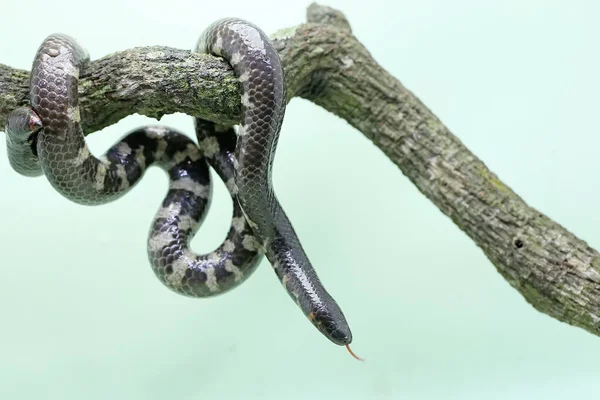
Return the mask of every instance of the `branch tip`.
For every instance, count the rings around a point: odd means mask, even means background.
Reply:
[[[351,32],[351,27],[349,22],[342,12],[333,8],[313,2],[307,9],[307,22],[312,23],[324,24],[331,25],[346,31]]]

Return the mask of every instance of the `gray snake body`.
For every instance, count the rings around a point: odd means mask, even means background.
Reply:
[[[289,294],[312,323],[334,343],[347,346],[353,339],[342,311],[320,282],[290,222],[278,201],[271,182],[271,170],[286,105],[284,76],[278,55],[266,35],[251,23],[237,19],[223,19],[212,24],[203,34],[197,44],[196,51],[223,57],[230,63],[239,81],[242,95],[242,120],[236,136],[232,127],[220,127],[211,122],[195,118],[197,145],[181,133],[159,126],[142,128],[129,133],[102,157],[96,158],[88,150],[80,123],[77,90],[80,72],[89,60],[86,52],[69,36],[52,34],[40,46],[33,64],[30,88],[31,108],[19,108],[11,114],[7,128],[7,147],[12,168],[24,175],[37,176],[43,173],[55,189],[65,197],[80,204],[95,205],[115,200],[130,190],[140,179],[149,165],[158,165],[169,174],[169,190],[152,224],[148,240],[148,255],[155,274],[168,287],[182,294],[197,297],[204,297],[222,293],[240,284],[255,270],[264,253]],[[207,161],[226,184],[234,202],[234,213],[230,230],[223,244],[216,251],[203,255],[194,254],[189,248],[189,242],[201,223],[210,202],[211,189]]]

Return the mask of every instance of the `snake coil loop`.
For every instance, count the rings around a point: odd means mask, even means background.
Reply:
[[[162,126],[149,126],[129,132],[101,157],[95,157],[88,149],[81,126],[77,88],[80,76],[89,60],[87,53],[71,37],[60,34],[51,35],[42,43],[34,59],[30,84],[30,107],[19,108],[11,113],[6,130],[9,159],[14,170],[26,176],[44,175],[60,194],[74,202],[87,205],[103,204],[120,198],[136,184],[150,166],[157,165],[169,175],[169,189],[152,223],[147,246],[149,259],[154,272],[163,284],[180,294],[196,297],[214,296],[236,287],[255,271],[265,254],[284,287],[306,316],[325,336],[338,345],[348,345],[352,340],[350,329],[340,308],[320,282],[289,220],[277,199],[271,181],[271,170],[286,106],[284,74],[278,54],[266,35],[257,27],[244,20],[228,18],[217,21],[208,27],[197,42],[196,51],[224,58],[233,68],[241,89],[242,119],[237,135],[232,127],[223,127],[199,118],[194,119],[198,145],[182,133]],[[226,184],[234,203],[231,227],[223,243],[213,252],[200,255],[190,251],[189,243],[202,222],[211,200],[212,189],[210,180],[209,164]]]

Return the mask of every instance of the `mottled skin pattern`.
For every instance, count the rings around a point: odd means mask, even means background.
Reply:
[[[222,146],[218,153],[205,146],[203,154],[195,143],[183,134],[160,126],[142,128],[128,134],[99,158],[93,157],[86,144],[79,122],[76,90],[69,86],[77,85],[80,63],[86,60],[83,50],[69,37],[62,35],[52,35],[42,45],[34,63],[31,81],[31,108],[20,108],[11,113],[6,131],[9,160],[16,171],[26,176],[39,176],[43,172],[53,185],[63,196],[82,204],[100,204],[112,201],[129,191],[142,177],[149,166],[157,165],[169,174],[169,190],[153,221],[148,240],[148,256],[155,275],[170,289],[187,296],[206,297],[223,293],[240,284],[255,271],[263,254],[232,192],[233,170],[233,155],[236,139],[234,130],[216,132],[214,123],[198,120],[198,138],[206,144],[221,142]],[[221,246],[209,254],[200,255],[190,251],[189,244],[204,218],[210,202],[212,190],[207,160],[226,183],[234,200],[232,223],[229,233]]]
[[[238,133],[235,181],[241,206],[254,231],[264,246],[266,254],[278,277],[292,298],[316,327],[336,344],[345,345],[352,341],[351,331],[339,306],[323,287],[304,250],[289,220],[277,199],[272,185],[271,174],[274,157],[286,105],[284,77],[279,56],[265,33],[251,23],[238,19],[229,18],[217,21],[207,28],[197,43],[196,50],[225,58],[229,62],[240,82],[242,97],[242,120]]]
[[[200,119],[195,119],[199,148],[183,135],[161,127],[149,127],[132,132],[99,159],[89,153],[80,124],[77,87],[80,70],[89,60],[85,51],[72,39],[63,35],[51,35],[40,47],[35,59],[31,76],[31,109],[18,109],[9,120],[8,132],[9,151],[17,161],[10,163],[17,171],[34,176],[41,170],[59,193],[77,203],[90,205],[106,203],[122,196],[140,179],[147,167],[154,163],[167,171],[170,178],[169,191],[152,225],[148,243],[148,254],[155,272],[164,284],[182,294],[202,297],[221,293],[241,283],[256,267],[264,251],[285,288],[311,322],[331,341],[340,345],[348,345],[353,339],[342,311],[320,282],[288,218],[276,198],[271,181],[271,171],[286,104],[284,78],[278,55],[265,34],[251,23],[237,19],[224,19],[212,24],[199,39],[196,50],[225,58],[231,65],[240,82],[242,97],[242,120],[236,140],[232,127],[220,127]],[[215,168],[228,187],[234,201],[234,217],[227,238],[215,252],[202,256],[192,253],[188,244],[201,223],[210,200],[211,188],[205,158]]]
[[[252,232],[235,198],[231,228],[223,244],[211,253],[200,255],[190,251],[189,243],[201,224],[211,201],[212,189],[207,161],[211,164],[224,181],[232,180],[233,176],[233,161],[226,156],[233,153],[233,147],[224,147],[220,154],[206,154],[206,159],[193,141],[183,134],[161,126],[149,126],[131,132],[109,149],[103,158],[104,164],[113,168],[117,165],[124,170],[130,189],[140,180],[147,168],[155,164],[166,171],[169,177],[169,190],[153,221],[148,240],[148,256],[153,270],[160,281],[177,293],[195,297],[208,297],[223,293],[239,285],[255,271],[262,258],[262,253]],[[15,139],[35,135],[36,131],[28,131],[29,135],[24,134],[28,130],[27,120],[21,117],[26,113],[37,116],[31,109],[21,108],[9,121],[7,128],[7,140],[13,140],[8,149],[9,156],[24,154],[30,147],[26,141],[19,141],[14,145]],[[38,176],[41,172],[40,165],[35,156],[23,159],[30,162],[20,162],[26,176]],[[214,124],[205,121],[201,137],[205,140],[215,140]],[[235,134],[231,132],[219,133],[221,141],[235,142]]]
[[[211,188],[208,167],[202,158],[196,145],[183,134],[176,134],[165,128],[150,128],[143,129],[147,135],[142,138],[141,143],[149,135],[157,139],[158,148],[164,147],[163,159],[160,164],[168,173],[170,180],[168,193],[156,215],[151,227],[148,243],[148,255],[153,269],[158,278],[168,287],[177,292],[192,297],[207,297],[223,293],[239,285],[255,271],[263,255],[258,242],[246,221],[239,205],[231,191],[234,207],[231,227],[224,242],[214,251],[207,254],[199,255],[190,250],[189,245],[204,218],[211,199]],[[204,156],[226,183],[233,179],[233,159],[228,155],[233,154],[234,146],[224,147],[217,154],[207,147]],[[202,121],[202,130],[198,129],[198,138],[206,141],[216,141],[214,123]],[[221,140],[235,143],[235,134],[232,130],[218,134]],[[135,138],[130,135],[125,139],[130,138],[135,146]]]

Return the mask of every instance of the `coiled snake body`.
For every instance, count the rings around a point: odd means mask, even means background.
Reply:
[[[58,192],[74,202],[89,205],[102,204],[116,199],[128,192],[140,179],[149,166],[158,165],[169,174],[169,190],[152,224],[148,240],[148,255],[155,274],[168,287],[184,295],[204,297],[222,293],[240,284],[254,271],[265,254],[288,293],[312,323],[331,341],[340,345],[348,345],[353,338],[341,309],[321,284],[274,192],[271,181],[271,170],[286,105],[286,97],[283,72],[278,55],[268,38],[259,28],[246,21],[231,18],[217,21],[207,28],[197,43],[196,51],[222,57],[230,63],[239,81],[242,95],[242,120],[236,137],[233,127],[223,127],[202,119],[194,119],[199,147],[183,134],[161,126],[152,126],[138,129],[128,134],[98,159],[88,150],[80,123],[77,89],[80,74],[89,60],[87,53],[70,37],[58,34],[49,36],[40,46],[33,64],[30,86],[30,107],[19,108],[10,115],[6,130],[9,160],[13,169],[26,176],[44,175]],[[207,161],[226,184],[234,202],[231,227],[222,245],[210,254],[198,255],[190,250],[189,243],[202,221],[212,197]]]

